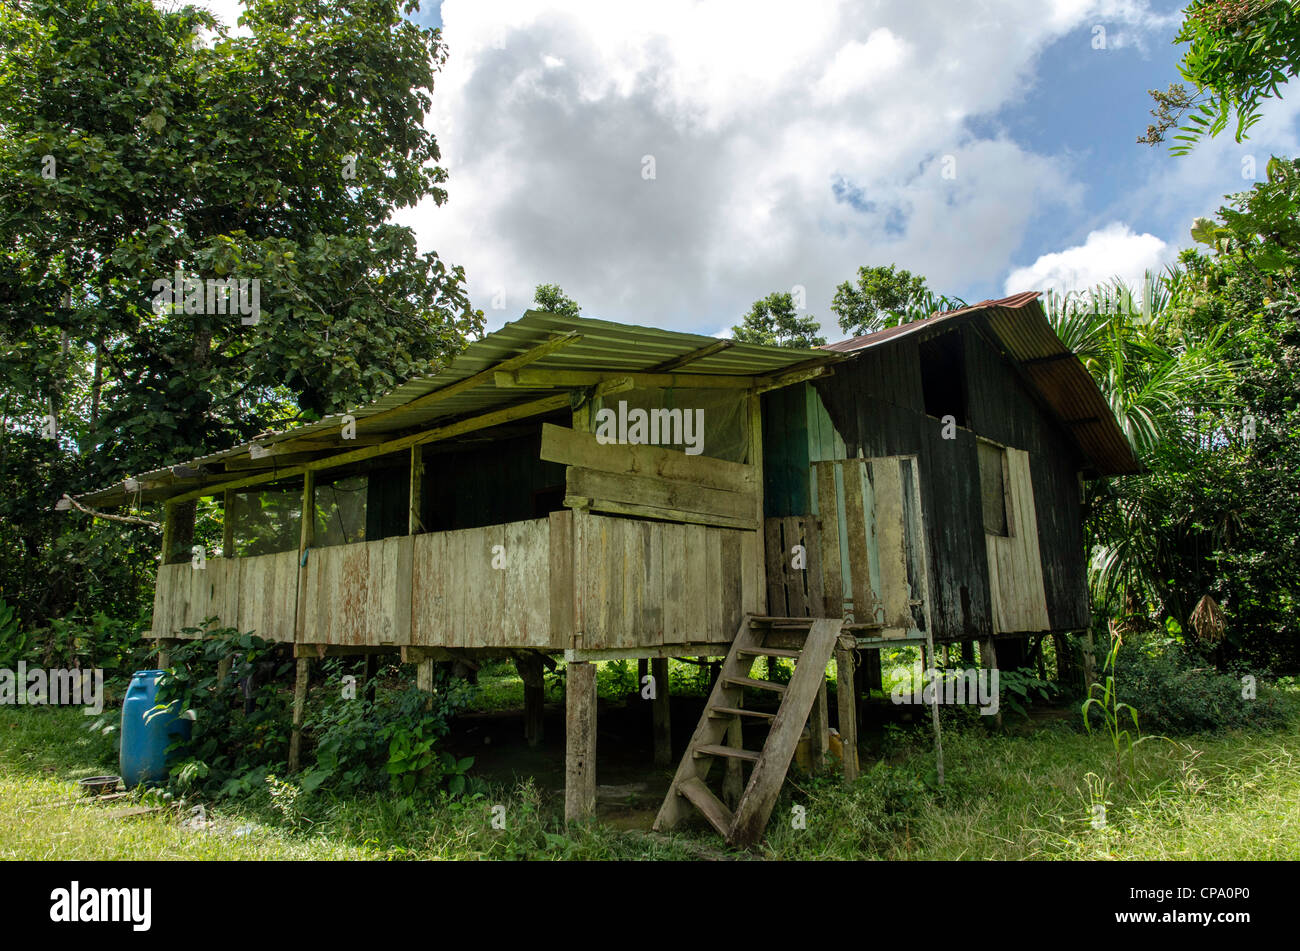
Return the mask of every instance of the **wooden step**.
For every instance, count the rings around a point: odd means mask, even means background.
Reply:
[[[677,784],[677,791],[691,802],[720,834],[725,837],[729,835],[733,817],[732,813],[721,800],[710,791],[702,780],[696,777],[692,777]]]
[[[737,654],[747,656],[760,656],[798,659],[802,654],[802,650],[771,647],[757,646],[750,648],[737,649]]]
[[[716,756],[756,762],[759,758],[760,752],[721,745],[707,744],[698,746],[694,750],[694,754],[697,758],[705,756]]]
[[[710,707],[709,714],[715,716],[743,716],[770,720],[774,718],[774,714],[757,710],[738,708],[726,706]]]
[[[786,689],[785,685],[744,676],[727,676],[722,679],[728,684],[744,687],[748,687],[780,693],[784,693]]]

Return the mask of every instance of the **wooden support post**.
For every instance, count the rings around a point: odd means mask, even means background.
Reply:
[[[431,656],[424,656],[417,663],[417,689],[432,694],[434,685],[434,666],[435,662]]]
[[[944,783],[944,768],[939,707],[941,688],[936,683],[936,687],[931,705],[932,719],[932,725],[935,736],[937,783],[941,788]],[[927,623],[926,644],[932,667],[935,650],[932,633]],[[923,670],[927,669],[923,663]],[[929,676],[935,676],[932,672]]]
[[[175,507],[171,502],[166,502],[164,506],[162,539],[161,548],[161,565],[170,564],[176,526]]]
[[[515,655],[515,664],[524,686],[524,736],[529,747],[536,747],[543,741],[544,725],[544,704],[545,694],[543,662],[540,655],[530,652]]]
[[[288,758],[289,772],[296,773],[300,770],[301,737],[305,714],[305,708],[310,670],[310,659],[305,658],[297,658],[295,680],[292,719],[292,728]]]
[[[722,797],[725,804],[733,811],[737,806],[744,792],[744,779],[743,764],[741,760],[727,757],[722,786]],[[743,717],[734,716],[726,732],[725,745],[734,748],[743,748]],[[743,698],[736,701],[737,708],[742,705]]]
[[[314,544],[315,512],[315,472],[310,470],[304,473],[304,483],[301,504],[300,544],[298,555],[299,572],[298,577],[298,596],[296,601],[295,632],[295,642],[300,643],[306,642],[306,598],[308,569],[306,563],[309,548]]]
[[[672,765],[672,743],[670,709],[670,696],[667,658],[655,658],[650,662],[655,689],[652,705],[654,752],[654,764],[660,767]]]
[[[228,655],[219,660],[216,674],[218,688],[223,683],[229,675],[233,664],[233,656]]]
[[[809,718],[810,740],[809,748],[811,767],[814,772],[825,769],[829,745],[829,720],[827,684],[823,670],[821,679]]]
[[[997,653],[995,639],[991,636],[981,639],[980,647],[980,659],[981,667],[987,670],[994,670],[998,668]],[[994,718],[995,726],[1000,729],[1004,723],[1000,706]]]
[[[961,642],[961,659],[964,668],[973,668],[976,662],[975,653],[975,642],[972,640],[965,640]]]
[[[424,469],[423,456],[423,446],[412,446],[410,450],[410,470],[408,520],[408,535],[415,535],[424,530],[420,515],[422,504],[422,486]]]
[[[855,781],[859,775],[856,688],[854,657],[853,650],[840,646],[836,651],[838,726],[842,747],[842,763],[844,780],[848,783]]]
[[[223,493],[222,521],[223,526],[222,559],[229,559],[234,557],[235,541],[234,535],[235,523],[233,515],[235,495],[233,491],[228,490]]]
[[[366,653],[363,662],[362,679],[365,686],[365,697],[372,705],[376,700],[376,688],[375,679],[378,669],[378,655],[374,653]]]
[[[649,658],[642,657],[637,659],[637,682],[634,692],[637,696],[632,699],[638,701],[641,691],[647,683],[646,679],[649,674]]]
[[[596,665],[589,662],[570,662],[566,669],[566,763],[565,822],[582,821],[594,816],[596,781],[597,697]]]

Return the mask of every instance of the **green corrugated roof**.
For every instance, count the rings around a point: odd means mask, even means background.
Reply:
[[[582,338],[528,365],[528,369],[578,370],[604,372],[646,371],[719,341],[715,337],[585,318],[571,318],[529,310],[523,317],[474,342],[433,375],[412,380],[366,406],[351,411],[365,435],[399,435],[429,428],[437,423],[475,416],[558,392],[555,387],[504,387],[485,383],[429,405],[401,409],[416,400],[537,347],[557,335],[576,331]],[[225,463],[251,459],[252,443],[245,443],[230,449],[160,468],[79,497],[84,504],[102,506],[155,501],[253,473],[246,470],[226,472]],[[680,375],[705,374],[760,377],[809,361],[835,362],[840,356],[821,349],[806,350],[733,342],[731,346],[672,371]],[[253,442],[265,450],[281,442],[317,434],[332,436],[339,432],[343,413],[303,426],[259,436]],[[366,427],[364,419],[392,411],[392,416]],[[341,443],[340,452],[351,447]]]

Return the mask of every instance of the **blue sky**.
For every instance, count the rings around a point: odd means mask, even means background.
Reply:
[[[399,213],[428,249],[467,269],[472,297],[493,328],[525,311],[537,283],[560,283],[589,316],[710,333],[725,332],[759,296],[800,286],[831,339],[841,337],[828,306],[835,287],[862,266],[894,263],[925,275],[935,290],[972,301],[1030,289],[1080,289],[1115,274],[1134,279],[1175,259],[1194,217],[1215,211],[1225,194],[1247,189],[1272,154],[1296,154],[1298,113],[1290,100],[1272,103],[1247,144],[1222,136],[1184,159],[1134,142],[1149,122],[1149,90],[1177,81],[1179,3],[1162,0],[809,0],[797,4],[752,0],[659,0],[654,6],[590,0],[449,0],[425,4],[416,22],[442,26],[450,51],[427,123],[442,145],[451,201]],[[215,11],[229,18],[235,0],[212,0]]]

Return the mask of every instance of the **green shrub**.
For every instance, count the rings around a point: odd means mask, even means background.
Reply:
[[[1172,640],[1160,639],[1132,645],[1134,649],[1125,652],[1118,665],[1116,679],[1119,699],[1135,707],[1142,733],[1177,735],[1224,729],[1272,728],[1286,721],[1275,694],[1264,687],[1262,673],[1256,676],[1260,682],[1256,699],[1244,699],[1242,674],[1220,673]]]
[[[392,690],[375,690],[375,700],[369,698],[371,684],[350,680],[342,661],[326,661],[325,703],[305,719],[308,731],[316,738],[315,764],[304,773],[300,787],[309,793],[322,788],[340,792],[378,791],[390,786],[405,795],[421,789],[445,788],[455,796],[468,789],[465,773],[473,763],[472,758],[457,759],[436,746],[449,731],[453,716],[465,707],[474,688],[442,669],[436,670],[433,694],[422,691],[409,679],[409,671],[399,668],[402,685]]]
[[[202,629],[187,629],[186,634],[202,635],[200,639],[184,641],[172,647],[170,672],[159,685],[158,704],[163,707],[175,702],[193,717],[192,736],[171,768],[172,783],[177,789],[210,797],[240,796],[262,788],[267,774],[287,764],[291,718],[289,697],[272,682],[254,691],[252,712],[245,714],[245,696],[239,682],[250,675],[264,658],[274,659],[275,644],[254,635],[229,628],[214,628],[209,621]],[[277,681],[286,677],[293,663],[279,660],[271,678]],[[217,676],[219,662],[230,659],[230,670],[222,679]]]

